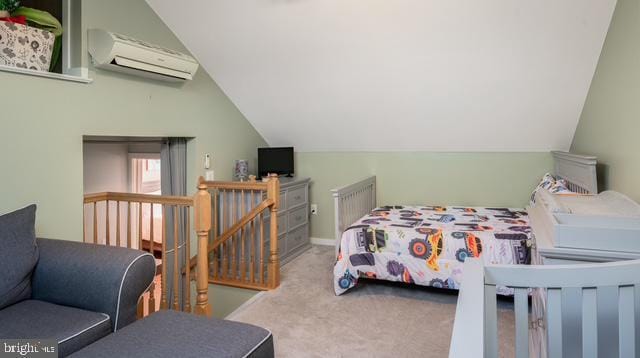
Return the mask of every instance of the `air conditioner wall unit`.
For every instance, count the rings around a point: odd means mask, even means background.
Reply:
[[[123,35],[118,34],[100,29],[90,29],[88,34],[89,50],[95,67],[154,79],[175,82],[181,82],[192,79],[199,66],[198,62],[192,57],[186,54]]]

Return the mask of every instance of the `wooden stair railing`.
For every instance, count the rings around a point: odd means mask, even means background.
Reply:
[[[85,242],[145,250],[155,255],[157,264],[157,275],[147,293],[144,294],[138,305],[138,316],[142,317],[161,309],[173,309],[191,312],[191,267],[190,228],[191,208],[194,208],[195,224],[198,235],[198,253],[204,253],[197,256],[204,258],[198,264],[196,277],[204,279],[196,281],[196,314],[211,315],[211,310],[208,302],[207,261],[207,234],[210,229],[210,197],[199,192],[195,197],[179,196],[169,196],[108,192],[84,195],[84,223],[83,230]],[[167,277],[167,254],[180,252],[184,255],[184,267],[180,267],[179,259],[171,260],[173,265],[173,276]],[[174,289],[172,297],[168,297],[167,284],[170,279],[174,288],[179,285],[181,271],[185,274],[181,289],[184,304],[180,308],[178,289]],[[174,244],[169,249],[165,239],[169,232],[173,232]],[[185,234],[184,247],[179,247],[178,239],[181,228]],[[173,227],[169,228],[166,221],[170,209],[173,213]],[[159,209],[162,216],[156,218]],[[181,218],[184,228],[180,227]],[[203,238],[200,233],[206,233]]]
[[[208,217],[214,222],[209,232],[202,231],[197,235],[208,235],[209,242],[207,251],[209,262],[208,283],[258,290],[270,290],[279,286],[280,278],[280,270],[278,244],[277,214],[280,200],[280,185],[277,177],[270,177],[267,182],[258,182],[254,180],[243,182],[206,181],[200,177],[198,197],[209,196],[212,200],[212,205],[202,208],[200,219]],[[192,268],[200,258],[199,255],[191,260]],[[268,239],[264,234],[268,230]],[[208,208],[210,215],[205,215]],[[264,218],[268,215],[268,221]]]

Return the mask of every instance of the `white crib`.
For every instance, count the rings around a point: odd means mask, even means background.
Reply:
[[[498,350],[496,286],[514,287],[515,335],[515,351],[518,358],[529,357],[533,347],[529,337],[529,288],[545,288],[547,315],[544,323],[547,329],[546,345],[549,358],[565,357],[567,344],[575,346],[577,342],[570,342],[563,335],[563,310],[575,305],[580,306],[581,333],[578,345],[581,352],[572,352],[584,357],[599,357],[604,352],[606,357],[639,357],[638,337],[639,307],[640,260],[578,265],[523,266],[501,265],[484,265],[480,259],[467,259],[464,269],[465,273],[459,295],[449,355],[450,358],[498,357]],[[603,318],[598,306],[598,296],[613,287],[617,292],[617,318],[617,341],[599,339],[598,324]],[[563,294],[570,290],[579,290],[581,299],[571,302],[563,301]]]

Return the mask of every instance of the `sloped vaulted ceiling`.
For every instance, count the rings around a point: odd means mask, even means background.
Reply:
[[[430,150],[437,151],[540,151],[569,148],[601,50],[615,5],[615,0],[193,0],[184,1],[146,0],[185,44],[246,117],[272,146],[292,145],[301,151],[361,150],[366,151]]]

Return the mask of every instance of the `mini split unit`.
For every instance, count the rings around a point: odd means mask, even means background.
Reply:
[[[89,50],[95,67],[149,78],[175,82],[181,82],[192,79],[199,66],[197,61],[189,55],[129,37],[99,29],[90,29],[89,34]]]

